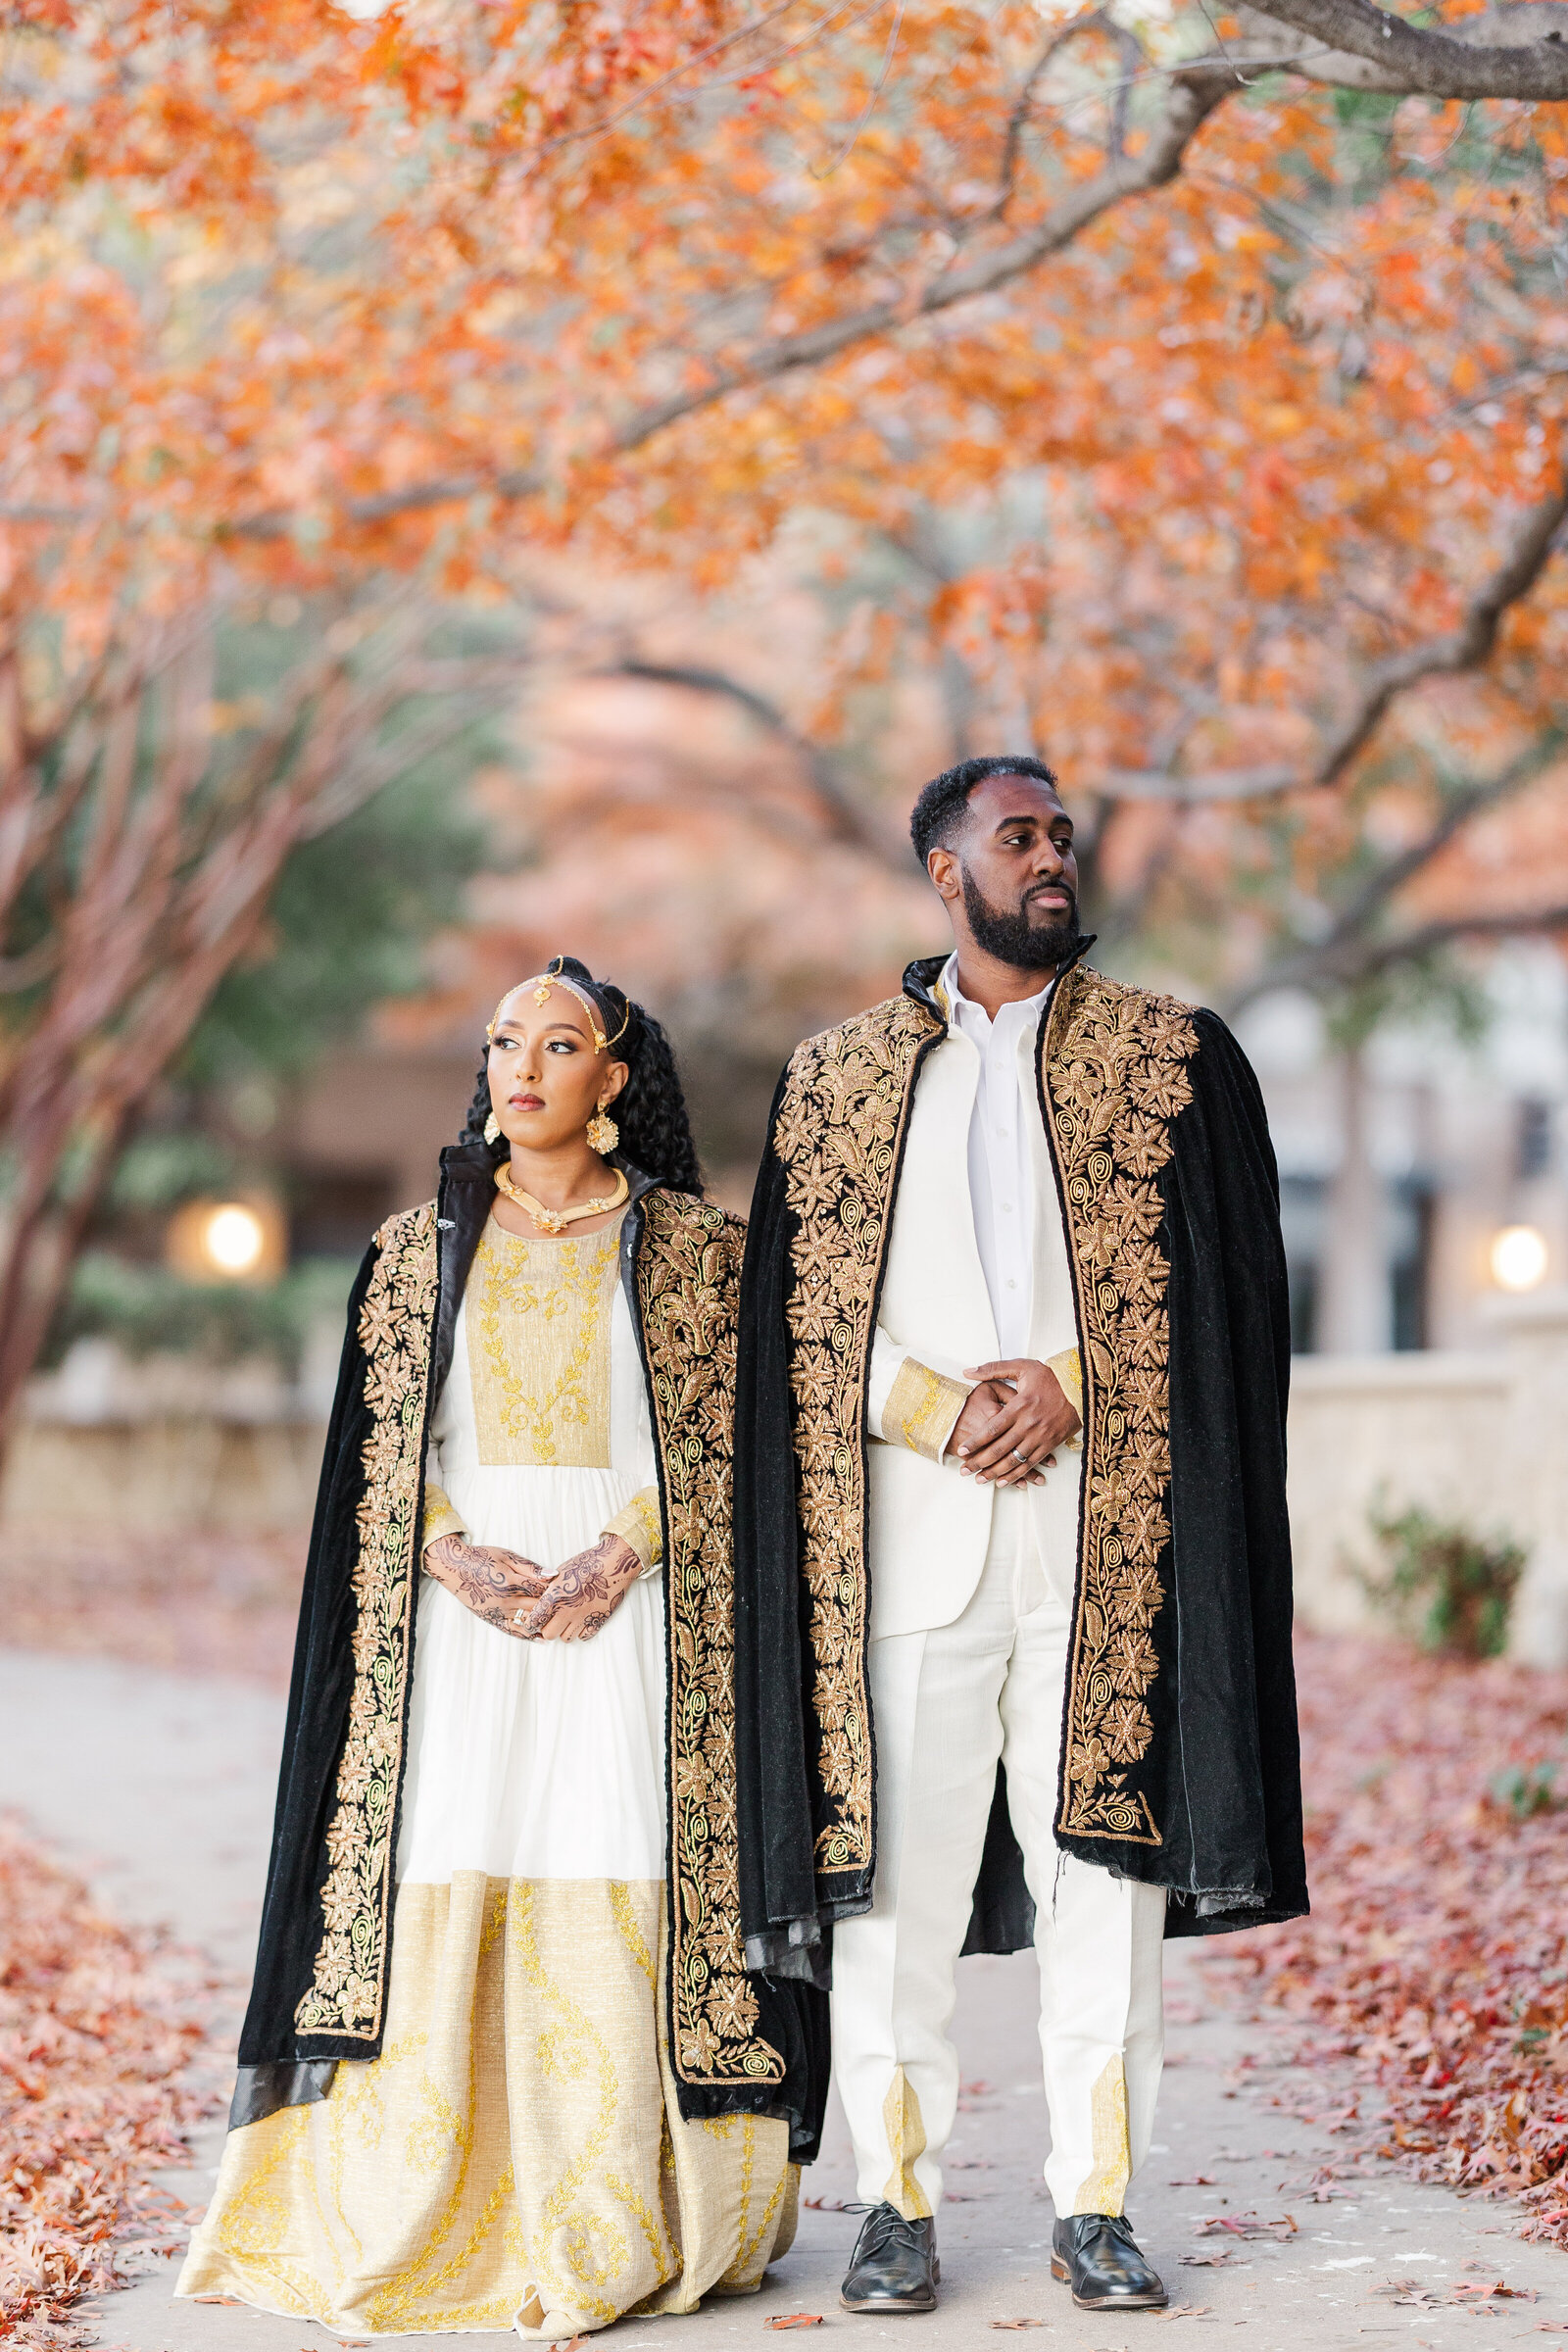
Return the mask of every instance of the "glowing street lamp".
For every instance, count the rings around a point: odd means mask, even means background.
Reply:
[[[1537,1228],[1527,1225],[1514,1225],[1502,1229],[1494,1237],[1490,1251],[1490,1266],[1493,1279],[1497,1287],[1513,1293],[1527,1292],[1541,1285],[1547,1269],[1548,1253],[1545,1239]]]
[[[253,1208],[238,1202],[221,1203],[209,1211],[199,1235],[200,1247],[217,1274],[229,1279],[240,1279],[257,1270],[268,1243],[263,1221]]]
[[[200,1283],[256,1283],[277,1278],[285,1259],[282,1221],[274,1203],[260,1198],[253,1200],[207,1200],[187,1202],[172,1219],[166,1238],[166,1256],[172,1268],[188,1280]]]

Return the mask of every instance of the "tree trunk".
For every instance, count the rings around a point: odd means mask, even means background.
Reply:
[[[66,1294],[74,1268],[131,1121],[127,1110],[103,1123],[91,1143],[85,1164],[74,1168],[69,1200],[53,1200],[54,1183],[67,1152],[64,1144],[54,1152],[43,1187],[29,1185],[30,1200],[23,1214],[9,1217],[0,1244],[0,1471],[4,1466],[23,1392]]]
[[[1368,1132],[1368,1082],[1363,1046],[1346,1050],[1338,1067],[1341,1107],[1341,1156],[1329,1193],[1320,1264],[1316,1345],[1325,1353],[1363,1355],[1385,1351],[1392,1342],[1391,1296],[1382,1183],[1372,1164]]]

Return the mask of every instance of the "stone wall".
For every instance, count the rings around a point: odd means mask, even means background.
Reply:
[[[1374,1564],[1368,1510],[1415,1504],[1487,1533],[1516,1533],[1508,1503],[1504,1463],[1510,1383],[1507,1357],[1501,1349],[1488,1354],[1440,1351],[1361,1357],[1303,1357],[1294,1366],[1290,1436],[1290,1488],[1298,1614],[1317,1631],[1345,1631],[1364,1621],[1367,1607],[1350,1563]]]
[[[1326,1630],[1346,1630],[1365,1620],[1365,1603],[1348,1563],[1371,1560],[1368,1509],[1419,1505],[1484,1535],[1509,1537],[1526,1546],[1530,1560],[1514,1610],[1511,1646],[1517,1655],[1541,1664],[1568,1664],[1568,1290],[1495,1304],[1491,1317],[1497,1345],[1483,1352],[1436,1351],[1364,1357],[1298,1359],[1293,1378],[1290,1485],[1298,1609],[1305,1623]]]
[[[310,1527],[325,1432],[323,1423],[310,1416],[237,1420],[190,1413],[83,1422],[28,1413],[18,1430],[0,1489],[0,1522],[9,1527],[56,1527],[70,1532],[108,1525],[141,1532],[275,1533]]]

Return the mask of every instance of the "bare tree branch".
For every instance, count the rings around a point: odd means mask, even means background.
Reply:
[[[1260,799],[1298,789],[1312,780],[1298,766],[1274,763],[1189,777],[1161,770],[1108,770],[1102,788],[1108,799],[1165,802],[1181,805]]]
[[[1466,36],[1421,27],[1365,0],[1252,0],[1251,15],[1264,17],[1320,46],[1316,59],[1310,49],[1278,58],[1276,63],[1319,80],[1353,80],[1354,86],[1455,100],[1497,98],[1529,102],[1554,102],[1568,99],[1568,10],[1537,0],[1515,7],[1502,6],[1466,21]],[[1351,59],[1363,68],[1360,76],[1332,70]],[[1244,42],[1242,57],[1252,54]]]
[[[604,673],[666,684],[730,700],[748,712],[764,730],[789,747],[807,769],[812,791],[827,814],[829,834],[871,852],[882,863],[894,862],[887,839],[867,818],[839,779],[829,754],[795,727],[768,698],[728,674],[712,667],[656,663],[627,658]]]
[[[1459,673],[1480,667],[1493,653],[1503,614],[1533,588],[1550,559],[1568,512],[1568,453],[1558,456],[1564,469],[1557,486],[1521,517],[1500,564],[1469,601],[1457,627],[1388,658],[1363,674],[1349,710],[1309,769],[1279,764],[1189,777],[1158,770],[1113,771],[1104,782],[1110,797],[1195,803],[1257,799],[1307,787],[1324,788],[1338,783],[1376,731],[1394,700],[1429,676]]]
[[[1392,657],[1375,667],[1364,680],[1355,707],[1325,749],[1311,780],[1325,786],[1337,782],[1378,726],[1395,697],[1428,676],[1464,672],[1482,665],[1493,652],[1503,613],[1535,585],[1552,553],[1556,535],[1568,512],[1568,469],[1565,466],[1556,487],[1521,518],[1505,555],[1489,581],[1471,599],[1456,630]]]
[[[1561,754],[1568,737],[1560,727],[1547,730],[1495,778],[1452,792],[1427,832],[1400,852],[1383,860],[1347,901],[1321,937],[1279,957],[1233,996],[1229,1008],[1237,1009],[1284,987],[1349,986],[1398,962],[1423,956],[1446,939],[1478,932],[1553,928],[1554,919],[1527,909],[1517,914],[1446,920],[1392,937],[1378,934],[1374,927],[1400,890],[1434,862],[1475,818],[1494,809],[1542,774]]]
[[[1113,91],[1111,148],[1118,157],[1124,151],[1127,103],[1132,81],[1148,64],[1147,54],[1131,30],[1118,24],[1104,8],[1096,7],[1054,29],[1037,55],[1025,76],[1009,116],[999,172],[999,193],[989,218],[1003,218],[1012,196],[1022,141],[1040,79],[1062,47],[1087,31],[1100,30],[1117,45],[1124,70]]]
[[[1365,981],[1377,977],[1398,963],[1414,960],[1457,940],[1552,935],[1568,928],[1568,905],[1551,905],[1534,909],[1514,909],[1436,920],[1398,938],[1368,943],[1353,967],[1346,973],[1347,980]]]

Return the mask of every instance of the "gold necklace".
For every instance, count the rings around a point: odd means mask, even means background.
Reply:
[[[548,1208],[514,1183],[508,1160],[502,1160],[494,1171],[495,1184],[505,1197],[523,1211],[547,1234],[558,1234],[567,1224],[611,1211],[623,1203],[629,1195],[629,1183],[623,1171],[616,1170],[615,1188],[609,1196],[591,1200],[577,1206],[559,1210]]]

